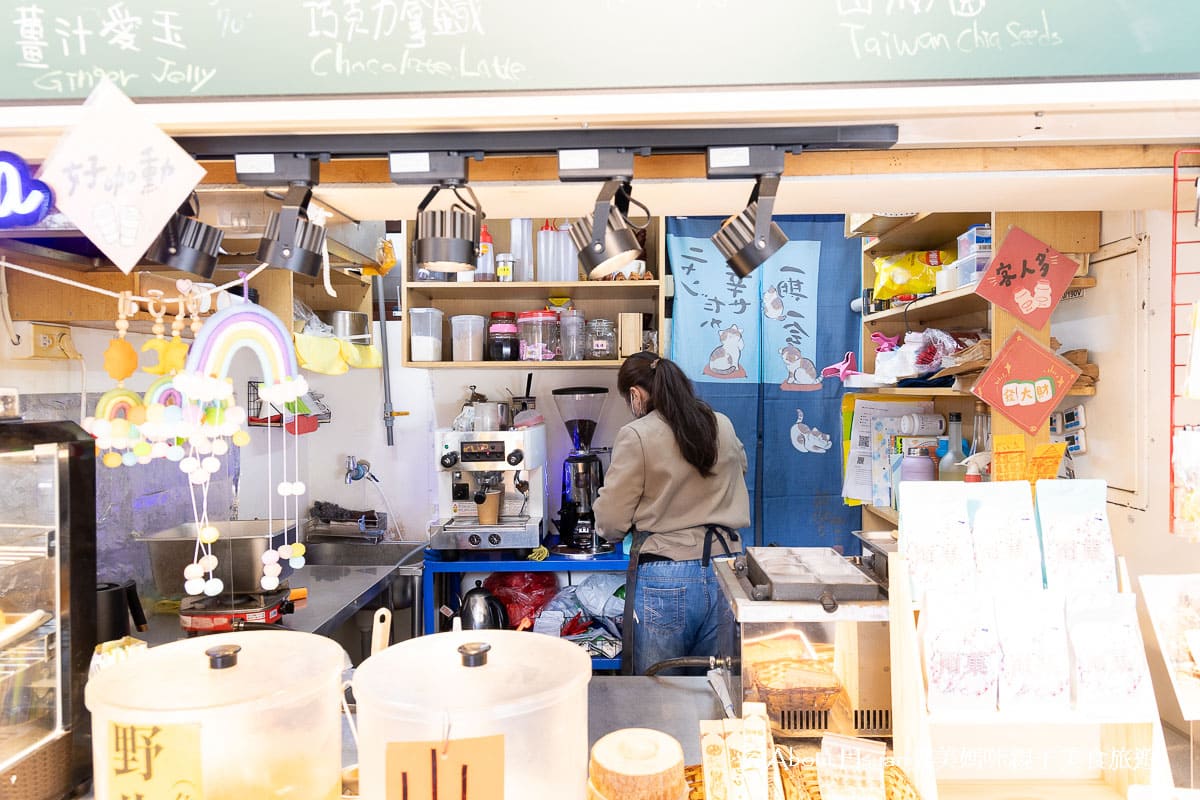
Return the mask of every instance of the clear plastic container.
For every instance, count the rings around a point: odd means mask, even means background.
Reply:
[[[506,630],[476,630],[428,635],[410,639],[370,657],[354,672],[353,690],[357,706],[361,798],[384,798],[401,783],[400,766],[388,758],[391,743],[456,741],[484,737],[503,737],[503,796],[510,798],[583,798],[586,794],[588,754],[587,691],[592,666],[585,650],[574,643],[554,637]],[[472,667],[467,660],[471,652],[486,662]]]
[[[430,362],[442,360],[442,333],[443,311],[435,308],[409,308],[410,341],[410,361]]]
[[[561,354],[563,359],[569,361],[579,361],[587,359],[588,344],[584,314],[577,309],[564,309],[560,314],[560,328]]]
[[[102,798],[136,795],[114,770],[113,753],[123,752],[121,740],[136,742],[127,754],[137,756],[144,746],[161,746],[164,757],[153,760],[154,770],[169,770],[153,776],[157,786],[188,782],[202,787],[205,798],[288,798],[292,800],[335,800],[340,796],[342,735],[341,707],[343,672],[350,664],[345,652],[332,639],[312,634],[281,630],[226,633],[166,643],[95,674],[85,686],[85,702],[92,715],[95,797]],[[207,651],[232,646],[240,647],[233,665],[214,664]],[[176,797],[176,790],[153,793],[153,797]]]
[[[534,281],[533,240],[533,220],[529,218],[515,218],[510,221],[510,235],[511,249],[514,261],[513,281]]]
[[[557,231],[548,218],[537,234],[537,262],[536,279],[540,281],[555,281],[556,270],[555,266],[557,255],[556,247],[557,237]]]
[[[452,337],[452,353],[454,361],[483,361],[484,341],[484,317],[475,315],[459,315],[450,318]]]
[[[570,225],[565,223],[558,226],[556,243],[558,256],[556,260],[557,273],[554,280],[564,282],[570,282],[579,280],[579,272],[578,251],[570,235]]]
[[[587,331],[588,347],[587,358],[591,360],[604,360],[617,358],[617,353],[615,329],[611,320],[599,318],[588,322]]]
[[[529,311],[518,314],[518,322],[520,330],[520,361],[546,361],[555,359],[560,350],[558,318],[554,312],[546,311]]]

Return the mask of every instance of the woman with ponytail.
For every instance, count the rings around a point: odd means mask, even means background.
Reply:
[[[747,458],[730,420],[696,397],[692,383],[674,362],[645,351],[627,358],[618,372],[618,389],[636,418],[619,430],[612,451],[612,459],[594,507],[596,526],[607,539],[618,541],[632,533],[629,576],[627,580],[623,662],[624,672],[642,674],[649,666],[671,658],[716,655],[718,619],[724,607],[710,557],[730,555],[742,549],[737,530],[750,524],[749,498],[744,478]]]

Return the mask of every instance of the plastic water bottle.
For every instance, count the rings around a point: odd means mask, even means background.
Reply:
[[[949,428],[948,432],[949,444],[947,452],[942,458],[939,464],[938,480],[947,481],[962,481],[966,474],[967,468],[958,463],[966,459],[962,449],[962,418],[960,412],[949,412]]]

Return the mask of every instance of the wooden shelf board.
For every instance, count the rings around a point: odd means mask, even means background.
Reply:
[[[539,369],[579,369],[618,368],[622,362],[621,358],[608,360],[582,361],[467,361],[462,362],[446,361],[430,362],[408,361],[402,362],[405,367],[428,369],[475,369],[496,370],[507,369],[516,370]]]
[[[411,293],[423,294],[431,297],[465,299],[485,299],[524,294],[534,294],[545,297],[556,296],[566,296],[577,299],[645,297],[657,294],[662,283],[657,280],[636,281],[520,282],[431,282],[418,281],[406,282],[405,289]]]
[[[934,310],[942,317],[953,317],[988,309],[988,301],[976,293],[977,283],[917,300],[903,306],[899,306],[864,316],[862,321],[867,324],[902,316],[906,313],[911,316],[920,312]],[[1098,283],[1097,278],[1090,277],[1073,278],[1068,289],[1083,289],[1094,288]]]
[[[989,301],[975,293],[976,284],[941,293],[906,304],[864,316],[863,322],[868,324],[891,318],[901,317],[906,313],[911,316],[919,312],[936,309],[939,316],[951,317],[969,313],[987,310]]]
[[[914,250],[928,250],[952,241],[974,224],[991,224],[991,212],[966,212],[938,213],[922,213],[891,229],[872,245],[863,251],[870,257]]]
[[[938,800],[1116,800],[1125,796],[1114,787],[1101,781],[1043,781],[938,781]]]
[[[893,525],[898,525],[898,511],[889,507],[884,507],[867,504],[862,505],[863,510],[871,513],[887,521]]]
[[[962,391],[951,388],[937,388],[881,387],[877,388],[855,390],[865,393],[874,393],[892,395],[938,397],[975,397],[970,391]],[[1078,386],[1073,388],[1068,392],[1068,396],[1095,396],[1097,392],[1097,386]]]
[[[956,390],[952,388],[939,387],[935,388],[916,388],[882,387],[871,389],[862,389],[863,393],[873,393],[894,395],[940,397],[945,396],[961,397],[974,396],[969,392]]]

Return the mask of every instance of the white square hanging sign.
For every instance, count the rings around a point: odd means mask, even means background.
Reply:
[[[57,207],[113,262],[128,275],[167,222],[204,176],[205,170],[155,124],[114,84],[104,79],[90,94],[77,121],[64,133],[40,170],[39,177],[53,188]]]

